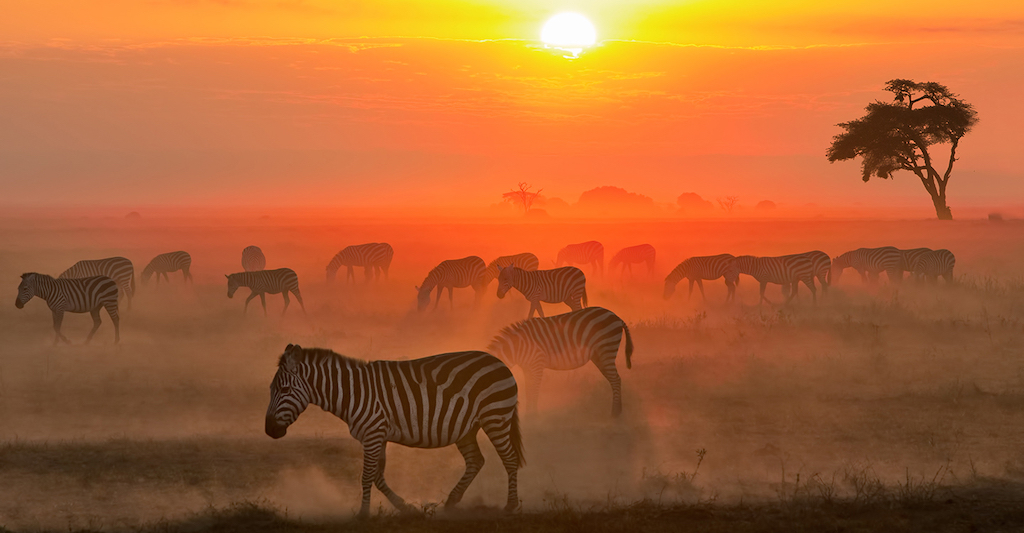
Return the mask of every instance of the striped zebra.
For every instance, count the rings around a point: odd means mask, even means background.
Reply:
[[[55,279],[48,275],[36,273],[24,273],[19,288],[15,304],[18,309],[23,308],[26,303],[34,297],[39,297],[46,302],[52,313],[55,334],[54,345],[60,340],[71,344],[61,331],[64,312],[79,313],[91,313],[94,325],[85,342],[89,343],[101,324],[100,309],[105,308],[114,326],[116,344],[119,340],[118,287],[114,280],[106,276],[96,276],[76,278]]]
[[[247,313],[247,306],[252,299],[259,296],[266,316],[267,312],[265,294],[282,294],[284,302],[283,316],[286,312],[290,302],[288,292],[293,293],[305,314],[304,304],[300,293],[297,275],[292,269],[286,268],[280,269],[235,273],[226,275],[228,282],[228,297],[232,298],[239,287],[247,287],[251,289],[251,295],[246,299],[243,314]]]
[[[453,289],[472,286],[476,293],[476,299],[478,303],[487,287],[483,282],[486,267],[483,259],[477,256],[469,256],[461,259],[443,261],[429,272],[421,285],[417,287],[417,307],[419,311],[425,310],[429,304],[431,291],[436,287],[437,293],[434,309],[438,306],[443,289],[447,289],[449,294],[450,306],[453,310]]]
[[[955,265],[955,257],[953,253],[946,249],[939,249],[920,255],[912,265],[912,271],[919,274],[923,277],[934,283],[939,276],[943,277],[947,284],[954,282],[953,272]]]
[[[264,270],[266,266],[266,259],[264,254],[260,248],[256,246],[249,246],[243,249],[242,254],[241,263],[244,271],[249,272]]]
[[[615,313],[600,307],[591,307],[547,318],[528,319],[504,328],[490,343],[488,350],[510,366],[519,365],[525,373],[527,382],[526,397],[526,407],[529,412],[535,412],[544,369],[557,370],[573,370],[592,361],[612,387],[612,414],[617,417],[621,412],[621,381],[616,366],[616,358],[623,333],[625,337],[626,368],[631,368],[631,356],[633,352],[633,343],[628,327]]]
[[[346,281],[350,280],[355,283],[354,267],[364,267],[365,278],[368,282],[372,278],[378,280],[382,272],[386,280],[394,253],[392,246],[386,243],[368,243],[366,244],[348,246],[335,255],[326,268],[326,276],[327,282],[332,282],[341,266],[346,266]]]
[[[127,308],[131,309],[131,302],[136,288],[134,271],[134,267],[131,261],[123,257],[112,257],[96,260],[81,260],[60,274],[57,278],[66,279],[81,278],[99,276],[105,276],[111,278],[117,283],[120,294],[126,298]]]
[[[689,281],[688,301],[692,294],[695,282],[700,291],[702,299],[706,299],[702,281],[724,278],[728,291],[726,302],[732,301],[735,297],[735,287],[738,282],[739,272],[736,262],[736,258],[730,254],[721,254],[713,256],[700,256],[688,258],[675,267],[666,278],[663,296],[667,300],[672,296],[678,283],[684,278]]]
[[[760,283],[758,307],[764,302],[773,303],[765,297],[765,289],[769,283],[782,285],[786,304],[797,295],[796,286],[802,281],[812,293],[812,301],[816,302],[816,289],[814,283],[814,271],[812,259],[803,254],[795,254],[783,256],[771,257],[740,256],[736,258],[736,264],[740,273],[750,275]],[[792,290],[787,294],[787,285],[793,286]]]
[[[527,271],[514,266],[508,266],[501,270],[498,277],[497,297],[502,300],[511,288],[519,290],[531,304],[528,318],[532,318],[535,310],[541,318],[545,316],[540,302],[553,303],[565,303],[573,311],[579,310],[587,306],[586,279],[584,273],[576,267],[564,267],[548,270]]]
[[[285,436],[287,429],[311,403],[345,421],[352,436],[362,443],[363,455],[361,517],[369,513],[371,485],[375,485],[397,509],[406,510],[410,508],[385,482],[384,474],[387,443],[392,442],[414,448],[440,448],[455,444],[465,459],[465,472],[447,498],[446,507],[457,504],[484,464],[484,457],[477,441],[477,434],[482,429],[496,449],[508,475],[507,511],[518,509],[517,472],[525,463],[517,406],[518,394],[516,382],[509,368],[493,355],[477,351],[447,353],[414,360],[366,362],[346,357],[325,349],[307,348],[289,344],[280,358],[277,371],[271,386],[271,396],[265,423],[267,435],[275,439]]]
[[[812,263],[813,275],[821,285],[823,296],[827,292],[829,285],[829,273],[831,269],[831,259],[829,255],[822,251],[817,250],[794,255],[807,257]],[[793,291],[793,297],[797,293],[798,282],[790,286],[784,284],[783,289],[784,296],[789,290]]]
[[[890,281],[898,284],[902,279],[902,256],[899,249],[889,246],[876,248],[861,248],[841,254],[832,260],[829,279],[832,284],[837,283],[846,268],[852,268],[858,272],[864,282],[877,282],[880,272],[885,271]]]
[[[903,272],[909,273],[912,277],[918,274],[914,269],[914,267],[920,257],[925,254],[933,252],[928,248],[915,248],[913,249],[899,249],[901,258],[900,267]]]
[[[155,272],[156,276],[156,282],[158,285],[161,275],[169,283],[168,273],[181,270],[185,281],[192,282],[192,275],[190,274],[191,258],[187,252],[183,251],[177,251],[156,255],[144,269],[141,275],[143,284],[146,285]]]
[[[489,263],[485,269],[484,282],[485,288],[493,280],[497,278],[500,270],[508,266],[515,266],[524,270],[531,271],[536,271],[539,267],[539,259],[532,253],[527,252],[513,255],[500,256]]]
[[[614,269],[617,265],[621,265],[621,275],[624,276],[627,268],[632,276],[631,264],[646,263],[649,275],[653,277],[656,254],[656,250],[651,244],[642,244],[640,245],[624,248],[615,254],[609,262],[608,266],[609,270]]]
[[[599,275],[603,275],[604,263],[603,265],[604,251],[604,247],[599,241],[589,241],[583,243],[575,244],[571,244],[563,248],[558,252],[555,266],[560,267],[564,265],[581,265],[588,264],[594,267],[595,272]]]

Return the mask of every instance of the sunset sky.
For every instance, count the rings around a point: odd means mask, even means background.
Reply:
[[[1019,155],[1024,149],[1024,2],[881,1],[601,0],[578,1],[524,0],[344,1],[256,0],[41,0],[2,3],[0,22],[0,203],[9,206],[253,206],[280,207],[429,206],[485,208],[519,180],[543,187],[545,195],[574,202],[582,191],[604,185],[618,186],[668,204],[684,191],[710,198],[735,194],[743,205],[767,199],[789,206],[912,206],[928,217],[931,202],[913,175],[897,175],[897,181],[860,182],[859,161],[829,164],[823,155],[840,122],[857,118],[891,77],[942,82],[976,106],[981,122],[964,140],[949,191],[951,206],[1024,206],[1024,178]],[[597,29],[599,43],[573,60],[542,46],[538,38],[543,21],[562,10],[583,13]]]

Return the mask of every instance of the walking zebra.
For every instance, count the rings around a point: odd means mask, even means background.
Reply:
[[[429,272],[421,285],[417,287],[417,306],[419,311],[425,310],[429,303],[431,291],[436,287],[437,293],[434,309],[438,306],[443,289],[447,289],[449,294],[450,306],[453,310],[453,289],[472,286],[476,293],[476,301],[479,302],[487,285],[483,283],[485,268],[485,262],[478,256],[469,256],[461,259],[443,261]]]
[[[131,301],[136,287],[135,282],[134,267],[131,261],[123,257],[112,257],[96,260],[81,260],[60,274],[57,278],[67,279],[81,278],[99,276],[105,276],[114,280],[120,290],[120,294],[126,298],[127,308],[131,309]]]
[[[244,271],[249,272],[264,270],[266,266],[266,259],[264,254],[260,248],[256,246],[249,246],[243,249],[242,254],[241,263]]]
[[[509,368],[493,355],[477,351],[447,353],[414,360],[365,362],[340,355],[326,349],[306,349],[289,344],[281,357],[271,387],[271,396],[265,423],[267,435],[275,439],[285,436],[287,429],[311,403],[347,422],[351,435],[362,443],[363,455],[361,517],[369,513],[371,485],[375,485],[397,509],[406,510],[409,506],[387,486],[384,476],[387,443],[392,442],[414,448],[440,448],[455,444],[465,459],[466,471],[447,498],[446,506],[456,505],[485,463],[476,435],[482,429],[495,448],[507,472],[508,482],[507,511],[518,509],[517,472],[525,463],[517,406],[517,385]]]
[[[181,270],[185,281],[193,282],[190,272],[191,259],[190,255],[184,251],[176,251],[157,255],[144,269],[141,275],[143,284],[146,285],[154,273],[156,274],[156,282],[158,285],[161,275],[169,283],[168,273]]]
[[[920,255],[912,266],[912,271],[919,274],[923,277],[934,283],[940,275],[943,277],[947,284],[954,282],[953,272],[955,265],[955,257],[953,253],[946,249],[939,249]]]
[[[614,269],[616,265],[621,265],[621,275],[624,276],[627,268],[632,276],[631,264],[646,263],[649,275],[653,276],[656,254],[655,248],[649,244],[642,244],[636,246],[628,247],[622,249],[613,256],[608,265],[609,270]]]
[[[114,280],[106,276],[95,276],[80,278],[55,279],[49,275],[34,273],[25,273],[19,286],[15,306],[20,309],[35,296],[45,300],[52,313],[55,334],[54,345],[60,340],[71,344],[61,331],[64,312],[81,313],[90,313],[94,324],[85,342],[89,343],[101,324],[100,309],[105,308],[115,328],[115,344],[119,341],[118,286]]]
[[[346,282],[350,279],[355,283],[354,267],[360,266],[364,268],[365,278],[368,282],[371,277],[375,280],[379,279],[381,272],[387,279],[394,252],[392,247],[386,243],[369,243],[365,244],[348,246],[335,255],[326,268],[326,277],[328,282],[334,281],[337,272],[341,266],[346,266]]]
[[[576,267],[564,267],[548,270],[527,271],[514,266],[508,266],[499,271],[497,295],[501,300],[511,288],[515,288],[521,292],[531,304],[528,318],[532,318],[535,310],[541,318],[545,316],[540,302],[553,303],[564,303],[574,311],[587,306],[586,280],[584,273]]]
[[[899,249],[888,246],[876,248],[861,248],[847,252],[833,259],[830,270],[830,283],[836,284],[846,268],[852,268],[859,272],[864,282],[877,282],[880,271],[885,271],[890,281],[898,284],[902,279],[902,256]]]
[[[758,307],[762,307],[762,302],[767,302],[772,306],[772,302],[765,297],[765,291],[768,283],[782,285],[786,304],[797,295],[796,287],[799,282],[803,282],[812,293],[812,301],[816,302],[816,289],[814,283],[814,273],[812,260],[804,254],[792,255],[773,257],[740,256],[736,258],[736,264],[741,274],[746,274],[755,278],[760,283]],[[786,292],[787,285],[792,285],[792,289],[787,296]]]
[[[594,267],[595,272],[599,275],[603,275],[604,263],[603,265],[604,247],[599,241],[589,241],[583,243],[575,244],[571,244],[561,249],[557,254],[556,267],[560,267],[564,264],[569,265],[584,264],[588,264]]]
[[[902,272],[910,273],[913,278],[917,273],[914,267],[920,257],[925,254],[933,252],[928,248],[915,248],[906,250],[901,249],[899,250],[901,258],[900,264],[900,268]]]
[[[535,412],[544,369],[557,370],[570,370],[582,367],[588,362],[593,362],[612,387],[612,414],[617,417],[621,412],[621,381],[616,366],[616,358],[622,336],[625,335],[625,355],[627,368],[631,368],[631,356],[633,352],[633,344],[628,327],[615,313],[600,307],[592,307],[547,318],[528,319],[504,328],[490,343],[488,350],[510,366],[519,365],[527,376],[526,405],[528,412]]]
[[[689,279],[688,301],[692,294],[695,282],[700,291],[703,300],[705,296],[702,280],[715,280],[723,277],[728,290],[726,302],[732,301],[735,297],[735,287],[738,282],[739,272],[736,262],[736,258],[730,254],[722,254],[713,256],[701,256],[688,258],[675,267],[665,279],[664,297],[667,301],[674,292],[677,284],[683,279]]]
[[[823,296],[827,292],[829,285],[829,274],[831,267],[831,259],[829,255],[822,251],[817,250],[794,255],[807,257],[811,261],[812,267],[813,275],[821,284]],[[797,291],[798,283],[794,283],[791,287],[784,285],[783,290],[784,296],[789,290],[793,290],[793,296],[795,296]]]
[[[535,254],[527,252],[513,255],[500,256],[489,263],[486,268],[483,281],[485,288],[493,280],[497,278],[500,270],[508,266],[515,266],[524,270],[531,271],[536,271],[539,267],[539,260]]]
[[[232,298],[239,287],[247,287],[251,289],[251,295],[246,299],[243,313],[246,313],[249,302],[259,295],[266,317],[267,313],[265,294],[282,294],[284,302],[283,316],[285,314],[290,302],[288,292],[293,293],[305,314],[304,304],[300,293],[297,275],[292,269],[286,268],[236,273],[226,275],[228,282],[228,297]]]

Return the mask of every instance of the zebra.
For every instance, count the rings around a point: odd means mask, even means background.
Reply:
[[[954,282],[953,272],[955,265],[955,257],[953,253],[946,249],[939,249],[920,255],[912,266],[913,271],[932,282],[936,282],[938,277],[942,276],[945,280],[947,284]]]
[[[738,282],[739,272],[736,262],[736,258],[730,254],[721,254],[713,256],[700,256],[688,258],[675,267],[666,277],[663,297],[667,300],[672,296],[679,281],[685,278],[689,281],[688,300],[691,296],[695,282],[700,291],[702,299],[706,300],[702,280],[715,280],[723,277],[728,290],[726,302],[732,301],[735,297],[735,287]]]
[[[453,310],[453,289],[472,286],[476,293],[476,302],[480,300],[486,287],[483,281],[486,267],[483,259],[477,256],[470,256],[460,259],[443,261],[430,271],[421,285],[416,287],[418,293],[417,300],[417,307],[419,311],[424,311],[429,304],[431,290],[437,287],[437,294],[434,309],[438,306],[443,289],[448,289],[450,305]]]
[[[841,254],[832,260],[829,278],[831,284],[837,283],[845,268],[853,268],[859,272],[864,282],[877,282],[880,271],[886,271],[890,282],[899,283],[902,279],[902,256],[899,249],[889,246],[876,248],[861,248]]]
[[[508,266],[515,266],[524,270],[531,271],[536,271],[539,267],[539,259],[532,253],[526,252],[513,255],[501,256],[490,262],[486,267],[483,282],[486,288],[490,282],[498,277],[500,270]]]
[[[630,369],[633,344],[629,330],[624,321],[611,311],[600,307],[590,307],[547,318],[528,319],[504,328],[490,343],[487,350],[510,366],[519,365],[527,376],[526,405],[528,412],[535,412],[544,369],[559,370],[570,370],[582,367],[588,362],[593,362],[612,387],[612,414],[617,417],[621,412],[621,381],[616,366],[616,358],[621,339],[624,333],[626,367]]]
[[[246,299],[243,314],[247,313],[247,306],[252,299],[259,296],[266,316],[267,312],[265,294],[282,294],[284,302],[283,316],[286,312],[290,302],[288,292],[292,292],[302,308],[303,313],[305,313],[304,304],[300,293],[297,275],[292,269],[286,268],[281,269],[234,273],[226,275],[228,282],[228,297],[232,298],[239,287],[247,287],[251,289],[251,295]]]
[[[369,514],[371,484],[375,485],[397,509],[408,510],[409,506],[389,488],[384,478],[387,443],[392,442],[414,448],[440,448],[455,444],[465,459],[466,471],[447,498],[447,508],[457,504],[484,464],[484,458],[477,441],[477,433],[482,429],[496,449],[509,477],[506,511],[513,511],[520,506],[517,490],[517,471],[526,464],[518,415],[518,393],[516,381],[508,367],[493,355],[478,351],[448,353],[412,360],[367,362],[343,356],[327,349],[307,348],[289,344],[281,357],[270,389],[271,397],[266,416],[265,432],[275,440],[285,436],[287,429],[310,404],[317,405],[348,424],[350,434],[362,444],[363,454],[361,517]]]
[[[603,274],[604,264],[603,266],[604,249],[603,245],[597,241],[590,241],[582,243],[576,244],[571,244],[563,248],[558,252],[555,267],[560,267],[564,264],[568,265],[581,264],[590,264],[599,276]]]
[[[637,263],[646,263],[649,275],[653,277],[656,254],[655,248],[649,244],[642,244],[640,245],[624,248],[615,254],[609,262],[608,267],[610,271],[617,265],[621,264],[621,275],[624,276],[627,268],[632,276],[631,265]]]
[[[156,274],[156,282],[158,285],[161,275],[169,283],[168,273],[181,270],[185,281],[194,282],[190,273],[191,257],[186,251],[177,251],[156,255],[144,269],[141,275],[143,284],[146,285],[154,273]]]
[[[85,342],[89,343],[101,324],[100,309],[105,308],[114,326],[115,336],[115,344],[119,342],[118,284],[108,276],[94,276],[79,278],[55,279],[48,275],[36,273],[25,273],[19,286],[15,306],[20,309],[35,296],[45,300],[52,313],[55,334],[54,346],[61,340],[70,345],[70,341],[61,333],[64,312],[81,313],[90,313],[94,324]]]
[[[350,279],[355,283],[354,266],[364,266],[365,280],[378,279],[382,272],[386,280],[394,252],[392,246],[386,243],[368,243],[349,246],[338,252],[326,267],[326,276],[327,282],[334,281],[337,272],[341,266],[347,266],[346,281]]]
[[[576,267],[564,267],[548,270],[527,271],[514,266],[508,266],[501,270],[498,277],[497,297],[502,300],[511,288],[516,288],[529,300],[531,305],[528,318],[532,318],[535,310],[543,319],[544,315],[541,302],[552,303],[565,303],[573,311],[579,310],[587,306],[586,279],[584,273]]]
[[[131,303],[136,287],[133,263],[128,259],[123,257],[112,257],[96,260],[85,260],[79,261],[60,274],[58,278],[65,279],[81,278],[99,276],[106,276],[112,279],[117,283],[120,294],[126,298],[127,308],[131,309]]]
[[[928,248],[915,248],[913,249],[899,249],[901,259],[900,266],[901,270],[904,272],[910,273],[912,277],[917,274],[914,267],[920,257],[925,254],[931,253],[933,251]]]
[[[817,279],[821,286],[823,298],[829,287],[829,274],[831,267],[831,258],[827,253],[817,250],[793,255],[806,257],[811,261],[812,265],[813,276]],[[791,285],[783,285],[783,294],[787,295],[790,290],[795,298],[797,290],[798,282]]]
[[[800,281],[808,287],[812,294],[812,301],[816,304],[816,289],[814,283],[814,271],[812,259],[803,254],[795,254],[786,256],[770,257],[740,256],[736,258],[736,265],[740,273],[749,275],[755,278],[760,284],[760,294],[758,302],[759,309],[763,302],[773,303],[765,297],[765,291],[768,283],[772,283],[782,285],[786,304],[794,298],[797,292],[795,288]],[[793,285],[793,290],[786,295],[786,285]]]
[[[264,254],[260,248],[256,246],[249,246],[243,249],[242,254],[241,263],[244,271],[249,272],[264,270],[266,266],[266,259]]]

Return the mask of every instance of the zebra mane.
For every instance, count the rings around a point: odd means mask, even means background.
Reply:
[[[336,360],[343,363],[347,363],[358,366],[368,364],[363,360],[339,354],[329,349],[323,348],[302,348],[295,346],[299,350],[294,350],[291,344],[279,358],[278,367],[283,367],[288,356],[296,356],[296,362],[301,363],[315,364],[327,360]]]
[[[24,279],[30,276],[34,276],[45,279],[46,278],[53,279],[53,277],[46,274],[44,274],[33,272],[22,273],[21,278]]]
[[[507,336],[518,335],[523,327],[530,319],[524,319],[503,327],[491,341],[488,346],[488,350],[492,350],[496,348],[498,339]]]

